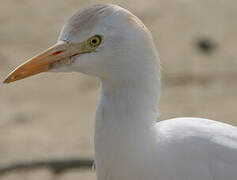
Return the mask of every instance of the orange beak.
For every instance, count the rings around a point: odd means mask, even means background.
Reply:
[[[90,52],[91,48],[88,46],[86,40],[85,42],[77,43],[68,43],[64,41],[59,41],[59,42],[42,53],[32,58],[19,66],[13,71],[12,71],[4,81],[3,83],[8,83],[22,79],[39,73],[44,72],[56,67],[63,65],[69,65],[71,64],[70,57],[80,54]]]

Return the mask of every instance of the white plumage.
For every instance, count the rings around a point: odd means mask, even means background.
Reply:
[[[96,113],[95,138],[95,151],[96,171],[98,180],[237,180],[237,127],[210,120],[197,118],[176,118],[156,123],[158,115],[158,105],[160,93],[160,83],[159,60],[151,35],[143,23],[135,16],[128,11],[116,5],[96,5],[77,13],[70,19],[64,27],[59,38],[59,45],[48,51],[43,56],[39,56],[34,59],[34,65],[30,62],[14,71],[5,82],[10,82],[36,73],[31,71],[24,73],[20,72],[34,67],[36,62],[49,59],[46,70],[57,67],[56,71],[76,71],[99,77],[101,81],[100,95]],[[96,35],[102,39],[101,43],[90,49],[85,44],[74,45],[82,42]],[[84,50],[77,53],[75,46]],[[65,61],[69,61],[66,66],[60,66]],[[41,73],[46,65],[41,63]],[[61,52],[63,61],[58,61]],[[47,58],[54,55],[57,59]],[[62,50],[62,43],[66,48]],[[59,69],[56,65],[60,63]]]

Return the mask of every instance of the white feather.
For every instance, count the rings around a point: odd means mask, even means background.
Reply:
[[[160,94],[160,82],[159,61],[156,49],[151,36],[149,32],[139,19],[126,10],[120,7],[112,5],[100,5],[91,7],[74,15],[64,27],[59,40],[74,42],[79,42],[89,38],[93,35],[98,34],[103,37],[102,43],[95,52],[74,57],[74,62],[70,68],[77,71],[96,76],[101,80],[100,96],[96,114],[95,137],[95,151],[96,169],[98,180],[237,180],[237,128],[226,124],[205,119],[195,118],[179,118],[163,121],[156,123],[158,112],[158,105]]]

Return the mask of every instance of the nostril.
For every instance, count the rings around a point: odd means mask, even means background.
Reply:
[[[58,51],[57,51],[51,54],[50,56],[53,56],[61,53],[62,52],[64,51],[62,50]]]

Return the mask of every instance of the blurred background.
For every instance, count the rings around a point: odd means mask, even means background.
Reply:
[[[61,28],[68,18],[78,10],[96,3],[112,3],[120,5],[128,9],[140,18],[151,31],[160,54],[162,70],[162,95],[159,109],[161,113],[159,120],[184,116],[196,116],[226,122],[237,126],[237,116],[236,112],[237,102],[237,53],[236,49],[237,43],[237,1],[231,0],[151,0],[147,1],[129,0],[100,0],[56,0],[52,1],[44,0],[2,0],[0,8],[0,80],[3,81],[7,74],[23,61],[47,48],[55,43]],[[94,119],[99,83],[95,78],[77,73],[59,73],[53,74],[45,73],[7,85],[0,84],[0,168],[24,162],[45,161],[52,159],[64,159],[93,158],[93,131]],[[16,170],[0,175],[0,180],[49,180],[53,179],[66,180],[80,179],[87,180],[95,180],[95,174],[93,170],[81,170],[77,169],[60,173],[54,173],[46,168],[30,170]]]

